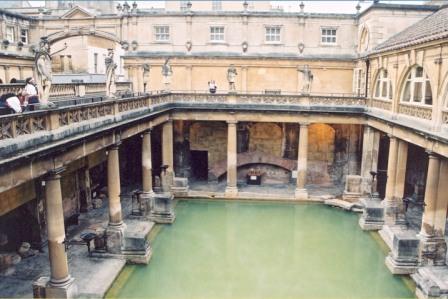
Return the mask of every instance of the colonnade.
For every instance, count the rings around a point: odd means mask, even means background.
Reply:
[[[427,173],[423,216],[421,225],[421,229],[417,236],[419,240],[418,257],[418,261],[419,265],[444,265],[447,253],[445,239],[444,239],[448,205],[448,159],[442,157],[432,152],[427,152],[429,159]],[[400,139],[394,136],[388,135],[390,142],[389,147],[386,190],[384,199],[382,203],[384,219],[384,223],[382,231],[396,227],[406,228],[406,221],[403,200],[405,188],[406,173],[408,157],[408,142]],[[366,181],[370,171],[377,171],[378,162],[379,140],[379,132],[372,128],[366,126],[364,134],[362,165],[361,174]]]
[[[73,291],[74,285],[74,279],[70,276],[69,271],[66,249],[66,241],[62,198],[61,181],[61,175],[64,170],[63,166],[50,172],[45,179],[46,210],[50,267],[50,277],[45,286],[46,297],[51,298],[70,298],[76,295]],[[119,149],[121,142],[117,141],[107,149],[107,187],[109,203],[108,211],[109,215],[108,226],[106,230],[107,240],[107,253],[120,254],[123,244],[123,234],[126,226],[123,220],[122,209],[120,197],[121,193],[120,180]],[[152,173],[151,130],[146,130],[142,135],[142,196],[148,198],[153,194]],[[163,124],[163,141],[162,146],[163,164],[165,165],[167,173],[173,174],[173,143],[172,122],[171,120]]]

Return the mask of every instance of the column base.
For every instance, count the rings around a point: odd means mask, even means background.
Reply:
[[[416,294],[417,298],[421,299],[448,298],[448,288],[446,282],[448,279],[448,267],[424,267],[418,269],[416,273],[411,275],[416,284]]]
[[[139,195],[137,206],[138,207],[134,207],[134,202],[132,209],[130,217],[132,218],[147,217],[151,209],[152,199],[155,193],[153,191],[149,192],[144,192],[142,191]]]
[[[36,298],[76,298],[78,293],[76,284],[74,282],[75,279],[71,277],[63,283],[55,285],[51,282],[49,277],[41,277],[33,282],[33,297]]]
[[[393,247],[394,237],[408,228],[406,226],[394,225],[388,225],[384,224],[379,232],[379,234],[383,240],[388,246],[391,250]]]
[[[225,190],[225,197],[228,198],[236,198],[238,195],[238,188],[236,187],[231,186],[227,186]]]
[[[115,254],[119,254],[123,251],[122,250],[124,242],[124,237],[126,226],[123,222],[122,224],[118,225],[109,224],[106,230],[106,242],[107,252],[110,253]]]
[[[188,196],[189,187],[188,184],[188,180],[187,178],[175,177],[173,183],[173,185],[171,189],[175,197],[181,197]]]
[[[153,198],[153,205],[151,211],[149,215],[149,220],[153,221],[157,223],[162,223],[169,224],[175,222],[175,214],[172,202],[173,200],[173,193],[156,193]]]
[[[359,224],[362,229],[367,231],[374,230],[380,230],[384,223],[384,210],[382,206],[380,201],[366,198],[360,199],[360,203],[364,206],[363,213],[359,220]]]
[[[420,240],[419,253],[419,262],[420,266],[442,266],[446,265],[447,244],[444,237],[425,236],[426,235],[419,234],[418,236]]]
[[[401,231],[397,227],[394,231],[393,239],[393,243],[391,247],[391,251],[387,257],[385,261],[386,265],[392,274],[410,274],[414,273],[417,269],[418,263],[418,256],[419,240],[414,232],[409,230]]]
[[[298,200],[307,200],[308,198],[308,193],[306,189],[296,188],[295,191],[295,199]]]
[[[383,201],[384,213],[384,220],[385,224],[393,226],[397,225],[401,226],[405,226],[406,224],[404,209],[403,202],[402,200],[397,198],[389,199],[385,198]]]

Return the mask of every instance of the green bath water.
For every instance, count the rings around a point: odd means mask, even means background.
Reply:
[[[126,266],[106,297],[113,298],[285,298],[414,298],[413,292],[404,279],[390,274],[384,264],[385,254],[373,234],[362,231],[357,224],[358,216],[344,211],[317,204],[294,204],[227,201],[180,201],[176,207],[177,218],[174,225],[163,225],[152,243],[153,253],[149,266]]]

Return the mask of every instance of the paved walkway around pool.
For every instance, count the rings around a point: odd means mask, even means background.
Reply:
[[[68,249],[69,272],[75,279],[75,283],[78,287],[79,297],[86,298],[102,298],[121,271],[126,264],[126,260],[111,258],[101,258],[89,257],[86,244],[78,244],[80,239],[79,235],[86,230],[94,230],[102,227],[106,227],[108,222],[108,209],[107,200],[104,200],[101,208],[92,210],[87,213],[80,214],[78,226],[71,226],[67,228],[68,233],[67,237],[70,241]],[[49,276],[50,272],[48,253],[48,248],[46,247],[34,256],[26,258],[12,268],[6,273],[0,274],[0,298],[10,298],[14,297],[29,298],[33,297],[32,283],[41,276]],[[131,207],[131,199],[122,199],[123,215],[129,215]]]

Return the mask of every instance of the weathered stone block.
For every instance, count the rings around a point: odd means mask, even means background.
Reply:
[[[380,201],[368,199],[369,198],[364,198],[360,200],[364,208],[362,216],[360,217],[359,224],[363,230],[377,230],[381,229],[384,223],[384,210],[382,205]]]
[[[173,185],[171,189],[175,197],[187,196],[188,194],[189,188],[188,183],[188,179],[186,178],[175,177],[174,180]]]
[[[76,284],[74,282],[74,278],[70,278],[68,281],[63,284],[59,285],[55,285],[51,284],[49,277],[41,277],[33,282],[33,298],[66,298],[68,299],[77,297],[78,292]]]
[[[416,284],[416,294],[419,299],[433,299],[437,298],[446,299],[448,298],[448,267],[423,267],[418,269],[416,273],[411,275]]]
[[[175,219],[175,215],[173,205],[173,198],[174,196],[170,193],[156,193],[153,198],[152,210],[150,214],[149,219],[157,223],[173,223]]]
[[[124,239],[125,225],[123,224],[119,226],[113,226],[109,225],[106,230],[106,238],[107,250],[109,253],[116,254],[120,254],[122,251],[124,243]]]
[[[393,237],[393,241],[392,250],[386,259],[386,264],[390,271],[394,274],[411,274],[415,272],[417,268],[418,262],[418,256],[419,240],[415,233],[415,232],[408,230],[404,231],[396,232]]]

